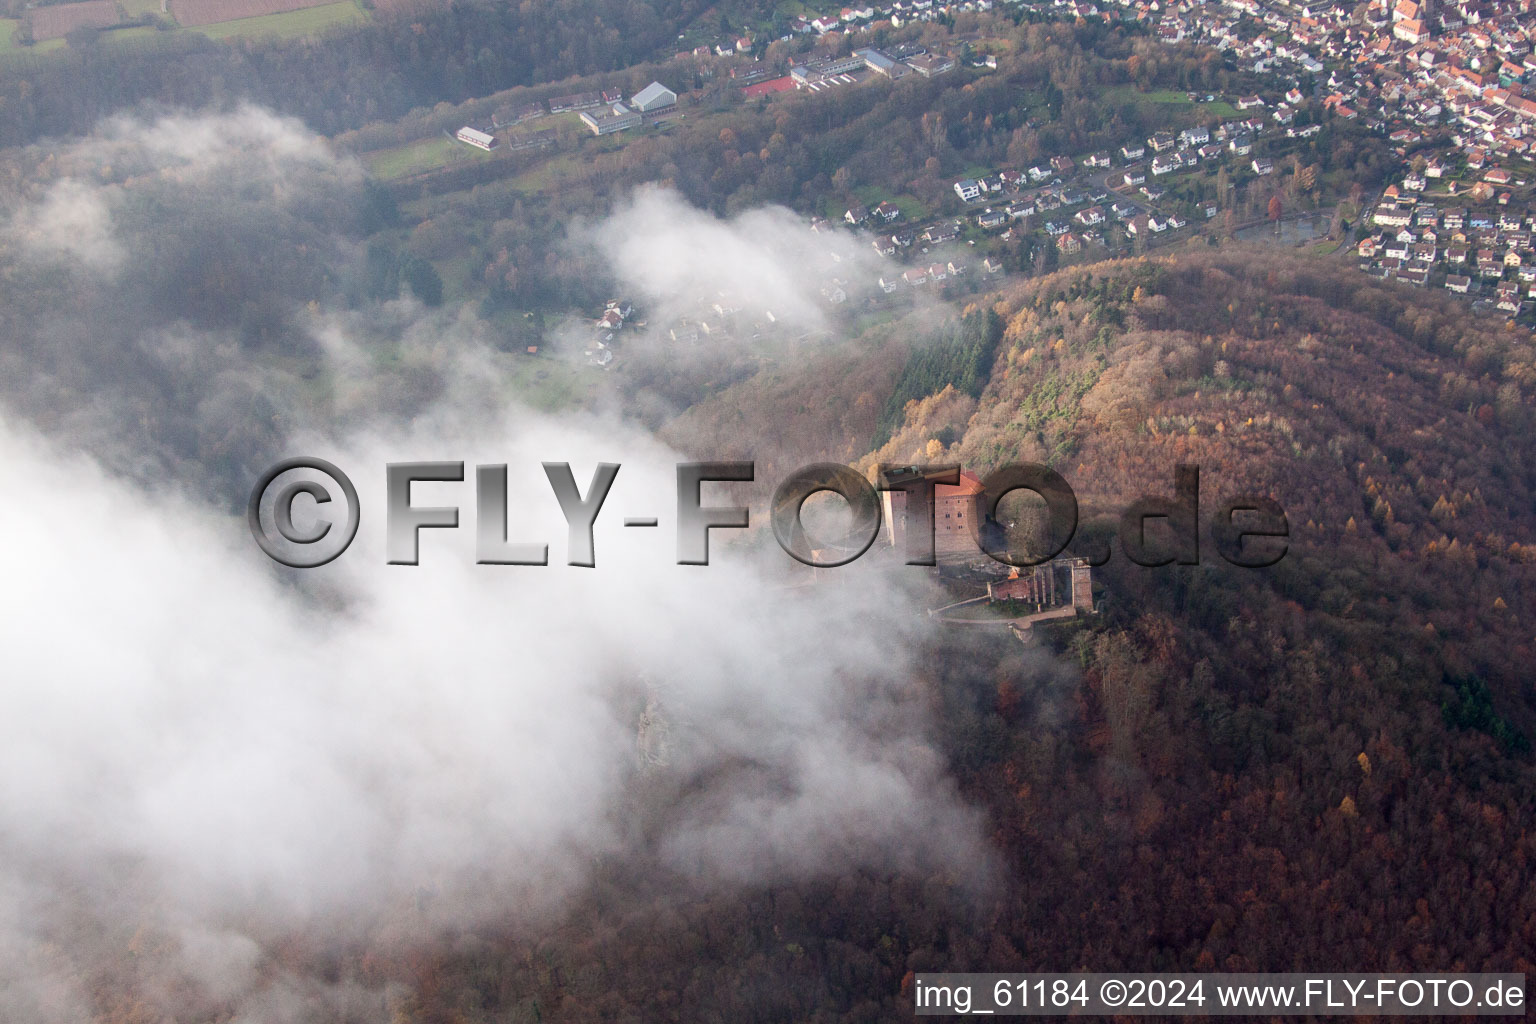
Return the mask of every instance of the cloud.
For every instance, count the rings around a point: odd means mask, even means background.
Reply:
[[[814,232],[804,218],[783,207],[769,206],[722,218],[689,204],[675,191],[653,185],[639,186],[604,219],[575,223],[566,244],[574,260],[613,282],[615,301],[633,305],[633,314],[616,333],[584,317],[573,318],[553,333],[556,348],[599,357],[607,344],[622,370],[613,384],[627,413],[656,425],[675,416],[708,390],[752,375],[767,357],[797,358],[794,349],[802,344],[834,345],[850,336],[853,316],[865,310],[865,299],[879,293],[880,260],[863,235],[830,226]]]
[[[613,424],[512,418],[459,435],[448,417],[347,444],[340,463],[355,470],[372,529],[310,591],[275,579],[236,518],[126,483],[6,428],[0,454],[39,499],[0,509],[0,531],[29,541],[10,569],[0,639],[10,653],[0,718],[0,772],[17,782],[0,797],[0,863],[33,867],[0,892],[57,885],[45,902],[61,899],[71,878],[132,880],[134,918],[229,938],[205,941],[198,959],[229,961],[207,998],[258,985],[238,966],[250,944],[293,928],[359,934],[425,888],[424,927],[547,920],[602,858],[623,858],[701,878],[755,884],[856,866],[982,865],[976,820],[958,803],[905,692],[923,621],[897,588],[839,587],[791,591],[745,551],[707,568],[674,566],[670,530],[637,541],[616,522],[621,510],[668,512],[674,454]],[[522,568],[474,566],[468,529],[424,536],[421,567],[387,567],[382,556],[382,466],[387,458],[467,455],[514,464],[514,535],[548,541],[554,565]],[[579,481],[603,457],[625,462],[597,535],[598,569],[563,566],[565,527],[537,465],[542,458],[571,458]],[[644,767],[638,722],[647,698],[672,737],[665,768]],[[655,845],[634,842],[639,793],[672,788],[652,813],[668,823]],[[472,526],[471,485],[418,486],[418,502],[460,504]]]
[[[70,177],[17,204],[0,234],[13,341],[0,354],[0,458],[28,494],[0,505],[0,531],[16,540],[0,610],[7,681],[0,694],[0,916],[0,1018],[81,1020],[100,979],[160,1009],[255,1020],[377,1019],[383,996],[347,978],[334,985],[269,968],[266,951],[288,934],[339,942],[476,926],[531,927],[555,917],[603,863],[668,878],[677,886],[748,885],[870,866],[986,879],[991,866],[976,815],[953,793],[912,681],[930,629],[901,581],[855,566],[816,588],[789,587],[778,550],[716,535],[717,565],[675,566],[673,464],[684,459],[623,415],[546,415],[507,405],[500,367],[471,317],[430,316],[411,302],[305,309],[306,274],[351,251],[345,216],[311,212],[356,201],[356,170],[294,124],[247,109],[230,116],[113,123],[60,158]],[[823,317],[805,232],[774,211],[721,222],[648,192],[591,236],[610,241],[626,280],[661,307],[705,289],[732,293],[808,326]],[[279,455],[322,454],[355,476],[365,525],[346,556],[309,574],[278,570],[258,552],[238,511],[256,472]],[[418,458],[510,465],[513,535],[550,543],[549,567],[475,566],[473,481],[418,486],[415,501],[461,507],[462,529],[424,532],[421,567],[385,565],[383,465]],[[565,566],[565,525],[539,464],[568,460],[584,488],[597,461],[624,465],[597,527],[598,569]],[[72,297],[47,271],[61,253],[100,286]],[[28,238],[69,229],[89,245],[42,254]],[[623,515],[659,515],[659,531],[624,530]]]
[[[202,486],[211,478],[231,479],[255,471],[259,454],[275,446],[288,424],[323,413],[324,396],[302,382],[320,368],[309,303],[334,305],[359,257],[356,235],[363,203],[361,170],[295,122],[249,107],[225,116],[169,116],[150,121],[118,118],[71,144],[12,153],[26,181],[0,213],[0,269],[5,275],[0,313],[0,395],[13,415],[37,422],[57,441],[80,446],[120,472],[174,477]]]
[[[835,285],[848,294],[868,293],[878,275],[877,258],[858,235],[842,232],[812,233],[802,217],[780,206],[753,209],[726,221],[688,204],[675,191],[642,185],[606,219],[577,232],[578,239],[602,251],[617,281],[666,320],[704,313],[718,303],[761,320],[766,313],[801,330],[826,330],[832,304],[824,292]]]
[[[86,267],[97,270],[111,270],[117,267],[123,254],[114,236],[110,207],[104,196],[83,183],[72,179],[63,179],[50,186],[41,202],[24,210],[10,226],[16,238],[34,254],[45,257],[73,257]]]

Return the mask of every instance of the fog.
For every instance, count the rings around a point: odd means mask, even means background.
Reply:
[[[750,886],[861,868],[930,871],[983,887],[992,868],[977,817],[953,792],[912,679],[929,627],[902,582],[856,566],[814,586],[790,586],[778,549],[717,530],[710,567],[676,566],[674,452],[623,414],[540,415],[507,402],[499,362],[471,313],[426,311],[408,299],[347,309],[308,276],[338,277],[358,254],[359,170],[295,124],[249,108],[227,116],[112,122],[79,143],[17,158],[25,182],[0,229],[5,298],[0,457],[17,492],[0,506],[0,527],[11,540],[0,617],[5,658],[0,715],[0,1018],[46,1022],[86,1019],[118,982],[161,1017],[231,1014],[248,1020],[377,1019],[382,994],[354,981],[296,976],[272,951],[289,935],[313,944],[417,940],[477,927],[534,928],[555,920],[601,865],[619,863],[685,887]],[[676,199],[648,192],[589,234],[652,300],[715,287],[809,325],[819,317],[783,212],[754,213],[729,226],[679,213]],[[260,469],[295,453],[326,457],[351,474],[360,491],[363,523],[353,547],[326,568],[281,569],[259,552],[239,511]],[[468,462],[465,483],[417,485],[415,504],[459,506],[460,529],[423,531],[419,567],[384,564],[384,464],[432,459]],[[548,542],[548,567],[474,564],[474,464],[509,464],[512,538]],[[583,490],[600,460],[623,465],[597,523],[595,569],[566,566],[566,527],[539,463],[569,461]],[[635,220],[661,217],[677,227],[645,250]],[[658,515],[659,530],[624,529],[624,515]],[[783,247],[742,249],[743,236],[785,238]]]
[[[830,313],[839,303],[874,290],[882,262],[862,235],[837,228],[812,233],[803,218],[782,207],[764,207],[725,220],[691,206],[675,192],[654,186],[640,186],[601,223],[582,223],[573,234],[573,245],[595,247],[605,256],[616,281],[656,314],[651,318],[664,324],[711,311],[714,303],[739,311],[747,318],[766,322],[768,313],[785,329],[799,332],[826,331],[831,325]],[[834,302],[825,293],[835,285],[845,297]]]

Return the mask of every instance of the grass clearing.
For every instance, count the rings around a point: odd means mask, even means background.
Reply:
[[[363,162],[373,176],[381,180],[392,180],[436,170],[464,161],[492,159],[492,154],[446,137],[441,136],[420,140],[400,146],[363,154]]]
[[[860,202],[870,207],[877,205],[888,197],[885,189],[876,185],[862,185],[852,190]]]
[[[604,371],[542,355],[528,355],[517,351],[501,363],[502,377],[510,396],[538,411],[558,412],[591,406]]]
[[[1171,107],[1189,108],[1202,116],[1212,115],[1225,120],[1235,119],[1243,115],[1230,103],[1219,99],[1207,103],[1191,101],[1187,92],[1168,89],[1141,92],[1133,86],[1126,85],[1104,90],[1103,99],[1107,105],[1119,105]]]
[[[1143,92],[1132,85],[1121,85],[1104,90],[1103,99],[1106,104],[1130,104],[1135,105],[1151,103],[1167,105],[1193,106],[1186,92],[1166,89]]]
[[[9,56],[30,52],[30,48],[21,45],[13,41],[13,36],[21,24],[19,19],[5,18],[0,20],[0,56]]]
[[[574,153],[564,154],[542,162],[509,179],[509,183],[520,191],[530,193],[542,192],[550,188],[565,175],[572,173],[590,161],[590,155],[579,151]]]
[[[818,16],[818,12],[798,0],[782,0],[775,6],[774,11],[786,18],[791,19],[802,16],[812,18]]]
[[[1142,92],[1130,86],[1129,91],[1132,95],[1148,101],[1162,104],[1193,105],[1187,94],[1181,91],[1167,89]]]
[[[982,36],[972,43],[973,50],[979,54],[993,54],[1001,56],[1014,52],[1015,46],[1012,40],[1000,37]]]
[[[434,261],[434,265],[444,285],[444,303],[451,306],[470,300],[478,293],[479,273],[483,266],[472,252],[445,260]]]
[[[927,214],[922,205],[913,197],[905,194],[893,195],[886,189],[877,185],[858,186],[853,191],[858,200],[872,210],[883,201],[890,201],[901,210],[904,218],[909,221],[923,219]],[[843,210],[840,205],[835,215],[841,219]]]
[[[914,197],[903,193],[890,200],[901,209],[904,218],[909,221],[921,220],[929,216],[926,208]]]

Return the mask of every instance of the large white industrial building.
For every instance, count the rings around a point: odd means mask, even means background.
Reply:
[[[643,113],[648,113],[668,108],[677,104],[678,95],[658,82],[654,81],[634,96],[631,101],[632,106]]]
[[[498,139],[493,135],[468,126],[459,128],[455,136],[457,140],[487,151],[493,150],[497,145]]]

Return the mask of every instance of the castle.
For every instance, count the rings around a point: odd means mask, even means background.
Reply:
[[[958,485],[937,484],[934,491],[935,554],[940,562],[973,558],[982,552],[978,540],[985,516],[982,482],[975,474],[961,469]],[[906,543],[906,493],[900,490],[883,490],[884,538],[893,546],[904,548]],[[955,467],[930,467],[922,469],[914,466],[884,472],[882,486],[890,487],[921,478],[936,480],[951,474]]]

